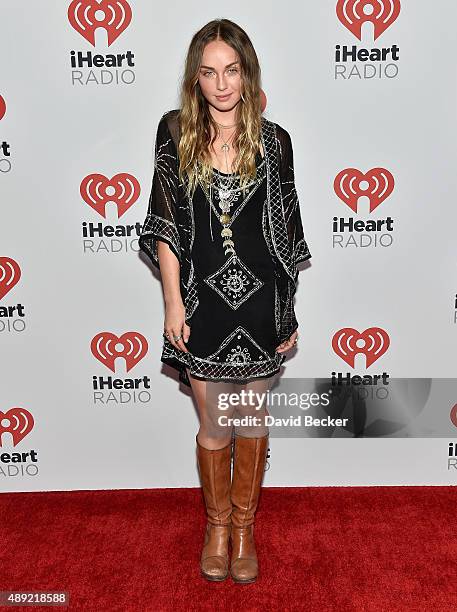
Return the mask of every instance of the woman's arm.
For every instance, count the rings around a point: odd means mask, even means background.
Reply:
[[[184,342],[188,340],[190,333],[190,328],[185,322],[185,310],[180,289],[180,265],[181,249],[177,221],[178,187],[177,151],[168,126],[167,117],[168,113],[165,113],[159,122],[155,143],[154,170],[147,214],[139,239],[139,246],[147,254],[154,266],[160,270],[165,303],[165,313],[164,332],[168,334],[168,340],[177,349],[187,352]],[[173,338],[182,334],[183,338],[176,342]]]
[[[297,264],[312,257],[304,235],[300,210],[300,205],[295,185],[293,148],[290,134],[276,123],[276,130],[279,152],[279,169],[285,221],[286,221],[287,233],[295,278],[295,282],[289,281],[288,298],[283,315],[282,326],[285,329],[295,330],[277,348],[277,352],[284,352],[292,348],[298,335],[297,329],[298,325],[294,310],[293,299],[297,286],[298,274]],[[281,336],[284,336],[281,329]]]
[[[159,241],[167,243],[179,261],[181,254],[180,240],[177,223],[178,185],[177,150],[169,130],[166,113],[159,122],[156,135],[154,161],[154,169],[147,213],[139,239],[139,245],[149,258],[156,268],[160,268],[157,251]]]
[[[188,352],[185,344],[188,340],[190,333],[190,328],[185,322],[185,308],[182,298],[180,288],[180,263],[167,243],[159,240],[157,242],[157,250],[161,274],[165,305],[165,313],[164,330],[168,335],[168,339],[177,349]],[[182,334],[183,336],[177,343],[174,339],[174,336],[178,336]]]
[[[159,240],[157,247],[158,256],[160,267],[165,304],[170,305],[182,303],[182,298],[180,290],[180,265],[178,260],[167,243]]]

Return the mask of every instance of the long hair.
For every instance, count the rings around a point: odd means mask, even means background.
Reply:
[[[234,49],[238,56],[241,68],[241,99],[237,105],[235,122],[239,122],[233,138],[233,147],[237,153],[234,162],[234,170],[240,174],[240,184],[243,189],[250,179],[256,178],[255,156],[259,148],[261,129],[261,71],[255,50],[246,32],[238,25],[227,19],[215,19],[203,26],[192,38],[187,54],[181,88],[181,103],[178,117],[181,135],[178,148],[179,162],[179,176],[182,182],[187,177],[187,192],[189,196],[195,191],[199,176],[208,185],[212,174],[212,164],[209,149],[216,137],[211,138],[210,124],[216,135],[218,128],[210,113],[207,102],[202,93],[198,79],[204,49],[207,43],[216,40],[222,40]]]

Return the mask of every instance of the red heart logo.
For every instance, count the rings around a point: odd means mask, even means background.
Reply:
[[[368,197],[370,204],[370,212],[373,212],[384,200],[390,196],[394,188],[395,183],[393,175],[385,168],[377,167],[367,171],[364,175],[360,170],[353,168],[347,168],[339,172],[334,181],[334,191],[339,198],[357,214],[358,201],[359,197],[364,196]]]
[[[3,433],[8,432],[12,435],[13,441],[13,446],[15,446],[31,431],[34,425],[34,419],[31,413],[23,408],[18,407],[14,407],[5,412],[0,411],[0,447],[2,447]],[[5,420],[9,421],[9,423],[5,424]]]
[[[355,356],[360,353],[366,355],[366,367],[369,367],[386,352],[390,344],[390,338],[386,331],[378,327],[371,327],[360,333],[356,329],[347,327],[339,330],[334,334],[332,341],[332,347],[336,354],[344,360],[347,364],[353,368],[355,367]],[[362,341],[362,346],[357,346],[358,341]]]
[[[141,191],[140,185],[138,181],[133,175],[126,173],[121,173],[117,174],[110,179],[101,174],[94,173],[87,176],[83,179],[80,185],[80,194],[84,201],[103,217],[106,218],[106,203],[113,202],[117,205],[118,219],[137,201]]]
[[[450,413],[450,417],[451,421],[456,428],[457,426],[457,404],[455,404],[452,408]]]
[[[110,332],[101,332],[94,337],[91,342],[91,350],[93,355],[102,363],[112,371],[115,372],[115,361],[117,357],[121,357],[125,359],[127,373],[131,369],[146,355],[148,348],[148,343],[145,337],[140,333],[131,331],[125,333],[120,337]],[[121,349],[115,346],[121,344]]]
[[[73,0],[70,4],[68,10],[68,18],[72,27],[90,43],[95,47],[95,32],[97,28],[103,28],[107,31],[108,47],[114,42],[130,24],[132,17],[132,11],[129,3],[125,0],[102,0],[98,2],[94,0]]]
[[[374,27],[374,41],[397,19],[401,9],[400,0],[338,0],[336,7],[336,13],[339,20],[346,28],[360,40],[362,40],[362,27],[364,23],[369,21],[373,23]]]
[[[0,120],[3,118],[6,113],[6,102],[2,96],[0,94]]]
[[[0,257],[0,299],[2,299],[18,282],[21,277],[21,271],[19,265],[16,261],[11,258],[7,257]]]

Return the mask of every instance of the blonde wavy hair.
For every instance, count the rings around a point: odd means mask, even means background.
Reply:
[[[206,44],[215,40],[222,40],[234,49],[238,56],[241,68],[241,99],[237,106],[235,122],[240,122],[233,136],[233,148],[237,151],[234,163],[234,171],[240,173],[240,186],[244,189],[246,184],[256,177],[256,168],[255,157],[259,149],[261,129],[261,71],[255,50],[246,32],[238,25],[227,19],[215,19],[203,26],[192,38],[187,54],[181,86],[181,102],[178,117],[181,135],[178,147],[179,165],[179,176],[181,180],[187,179],[187,192],[189,196],[195,191],[199,176],[208,185],[212,175],[212,164],[209,149],[216,137],[218,128],[209,110],[207,101],[203,95],[198,80],[203,53]],[[211,140],[210,124],[214,129],[214,135]]]

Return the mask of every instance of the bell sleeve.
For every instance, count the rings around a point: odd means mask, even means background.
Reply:
[[[181,264],[181,249],[177,218],[178,186],[178,165],[177,150],[169,129],[165,113],[159,122],[156,135],[154,161],[154,169],[147,213],[139,238],[139,248],[144,251],[155,266],[160,269],[157,246],[159,240],[167,243]]]
[[[312,256],[305,238],[303,228],[300,209],[300,205],[295,186],[293,150],[290,134],[283,128],[279,128],[278,133],[280,160],[279,164],[282,196],[285,219],[292,261],[297,275],[298,273],[296,267],[299,262],[307,260]]]
[[[285,129],[277,125],[276,129],[279,153],[279,165],[280,183],[283,205],[284,218],[286,227],[293,280],[289,275],[285,282],[281,282],[282,305],[281,309],[279,341],[287,340],[298,327],[298,323],[294,308],[294,296],[296,292],[298,281],[298,273],[297,264],[310,258],[311,254],[304,234],[300,209],[300,205],[295,186],[293,151],[291,137]]]

